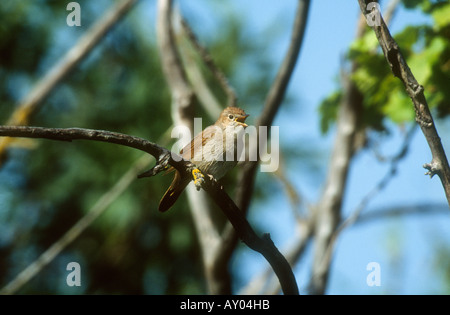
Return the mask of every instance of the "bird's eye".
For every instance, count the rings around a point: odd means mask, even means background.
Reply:
[[[228,116],[229,119],[233,120],[234,119],[234,115],[230,114]]]

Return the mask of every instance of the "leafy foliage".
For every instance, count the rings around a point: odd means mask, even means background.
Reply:
[[[441,2],[435,3],[428,1],[404,1],[406,8],[412,8],[420,5],[424,12],[433,18],[433,25],[423,25],[409,26],[394,36],[401,50],[418,82],[425,87],[425,92],[430,108],[436,112],[439,117],[446,117],[450,112],[450,92],[448,88],[450,84],[450,4]],[[414,120],[414,111],[411,101],[407,95],[401,82],[391,72],[381,51],[378,47],[378,43],[373,32],[366,32],[362,38],[356,40],[351,46],[347,56],[348,60],[357,64],[357,69],[353,73],[351,78],[363,96],[364,113],[362,119],[365,126],[377,130],[386,130],[385,125],[381,122],[387,119],[395,123],[402,123]],[[336,115],[336,109],[342,96],[342,90],[333,93],[324,100],[320,106],[322,131],[327,132],[331,123],[335,121]]]

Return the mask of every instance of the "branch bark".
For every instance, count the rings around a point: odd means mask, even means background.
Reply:
[[[155,157],[158,161],[157,166],[164,163],[170,164],[183,174],[190,177],[191,171],[196,167],[191,162],[183,160],[176,154],[156,144],[142,138],[114,132],[79,128],[51,128],[20,126],[0,126],[0,136],[38,138],[42,138],[61,141],[84,140],[92,140],[117,144],[137,149],[148,153]],[[282,289],[285,294],[298,294],[298,287],[294,276],[289,264],[272,242],[268,234],[266,234],[261,238],[257,236],[243,214],[224,190],[222,186],[205,175],[202,187],[222,210],[235,229],[242,241],[252,249],[262,254],[272,267],[280,281]]]
[[[232,221],[223,237],[218,233],[210,214],[209,208],[203,197],[198,200],[201,195],[192,188],[188,186],[188,195],[194,220],[201,244],[206,277],[210,292],[218,294],[231,293],[231,287],[228,269],[228,263],[239,235],[235,232],[231,238],[229,231],[234,231]],[[172,0],[160,0],[158,4],[158,45],[165,75],[172,93],[172,111],[175,123],[189,126],[192,131],[193,105],[196,99],[195,94],[188,81],[178,53],[174,38],[171,20],[172,6]],[[226,80],[223,75],[218,69],[205,49],[201,47],[193,32],[189,32],[189,37],[210,69],[225,88],[231,105],[237,101],[233,90],[229,88]],[[286,66],[288,71],[292,72],[293,65],[290,57],[289,62]],[[189,30],[186,23],[184,23],[184,31]],[[288,82],[284,82],[284,89]],[[227,200],[224,196],[221,200]],[[225,248],[230,251],[222,250]]]
[[[290,45],[282,63],[267,96],[263,110],[254,127],[265,126],[270,127],[279,108],[284,98],[287,88],[289,82],[296,64],[303,41],[309,12],[310,0],[299,0],[292,32]],[[257,167],[259,162],[248,161],[244,163],[239,174],[235,198],[237,206],[245,213],[247,213],[253,194]],[[227,225],[223,233],[224,245],[221,251],[221,255],[217,256],[216,262],[217,267],[224,265],[222,261],[228,261],[232,254],[237,243],[237,236],[231,226]],[[250,148],[250,150],[256,150],[256,148]]]
[[[189,128],[191,137],[194,133],[193,127],[194,111],[197,98],[195,93],[187,79],[187,75],[183,66],[181,57],[177,48],[173,29],[172,12],[172,0],[159,0],[158,5],[157,34],[159,52],[164,74],[170,88],[172,99],[172,118],[175,126],[185,126]],[[194,224],[198,237],[202,255],[203,266],[208,292],[212,294],[231,294],[231,282],[229,274],[227,270],[220,274],[213,272],[214,268],[214,262],[218,247],[220,247],[221,239],[211,214],[210,207],[204,191],[197,191],[193,185],[188,185],[186,191]]]
[[[339,108],[337,118],[337,130],[329,165],[327,177],[322,194],[313,214],[315,242],[310,290],[311,294],[324,294],[328,280],[329,270],[331,263],[331,257],[329,254],[329,246],[335,231],[341,219],[341,213],[342,203],[347,182],[347,178],[352,158],[355,152],[355,140],[359,129],[358,118],[362,110],[362,101],[363,97],[352,80],[347,76],[343,83],[343,96]],[[362,36],[364,31],[363,19],[359,19],[356,36],[358,38]],[[358,65],[353,62],[351,71],[352,73],[357,69]]]
[[[214,61],[214,60],[209,52],[205,47],[201,45],[197,37],[190,27],[186,20],[180,15],[180,21],[182,28],[182,30],[189,40],[201,58],[203,62],[208,68],[217,81],[220,85],[227,96],[227,107],[231,106],[236,107],[237,105],[237,96],[234,90],[229,83],[225,75],[219,68]]]
[[[194,104],[195,95],[189,84],[182,65],[181,59],[176,48],[172,24],[172,0],[160,0],[158,3],[157,36],[157,42],[164,75],[171,91],[172,99],[172,111],[174,124],[188,126],[192,133],[193,128]]]
[[[424,87],[418,83],[403,56],[398,45],[392,36],[381,14],[378,10],[376,6],[371,9],[377,12],[367,12],[366,6],[372,1],[365,0],[358,0],[362,14],[365,15],[371,13],[379,16],[380,25],[373,24],[372,28],[379,42],[388,64],[393,74],[403,82],[406,92],[410,97],[414,106],[415,114],[415,118],[421,129],[429,146],[432,156],[431,163],[427,163],[422,166],[428,170],[426,174],[432,177],[437,174],[440,179],[446,195],[447,201],[450,207],[450,169],[446,155],[439,136],[424,93]]]
[[[285,96],[288,84],[290,80],[297,61],[302,44],[306,27],[310,4],[310,0],[299,0],[291,38],[290,46],[282,63],[275,79],[268,93],[263,110],[254,127],[265,126],[269,127],[271,126],[276,114],[280,107]],[[253,192],[255,175],[258,162],[247,162],[239,179],[239,188],[236,200],[240,208],[244,211],[248,209]]]

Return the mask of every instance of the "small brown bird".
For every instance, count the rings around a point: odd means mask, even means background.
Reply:
[[[220,116],[214,125],[209,126],[191,140],[180,152],[183,159],[192,161],[198,167],[202,173],[211,175],[216,179],[220,179],[239,162],[236,155],[237,141],[243,141],[243,131],[247,126],[244,121],[249,115],[242,109],[235,107],[227,107],[221,112]],[[189,183],[191,179],[187,177],[182,177],[178,171],[171,167],[168,171],[175,171],[174,179],[162,198],[159,205],[159,211],[167,211],[172,206]]]

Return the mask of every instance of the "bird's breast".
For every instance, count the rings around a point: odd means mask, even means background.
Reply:
[[[213,175],[216,179],[220,179],[222,177],[236,165],[238,161],[238,155],[243,146],[243,132],[242,134],[243,129],[236,131],[236,128],[230,129],[226,128],[222,134],[215,134],[214,138],[204,144],[201,150],[196,150],[200,152],[194,152],[194,157],[190,160],[198,166],[201,171]]]

